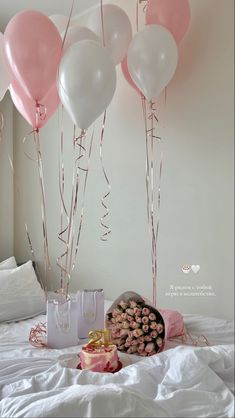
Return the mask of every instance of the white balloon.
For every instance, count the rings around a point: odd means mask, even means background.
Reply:
[[[66,30],[67,24],[68,26],[69,17],[64,15],[59,14],[56,14],[49,16],[50,19],[54,24],[57,28],[60,33]]]
[[[115,65],[119,64],[125,57],[127,53],[128,48],[132,38],[132,29],[130,20],[126,13],[119,7],[115,5],[109,4],[105,4],[103,7],[103,16],[104,30],[105,46],[110,53],[112,58]],[[103,40],[102,20],[101,15],[101,8],[99,8],[89,15],[87,19],[87,26],[98,35],[101,40]]]
[[[164,88],[165,88],[172,78],[176,70],[178,61],[178,49],[175,41],[171,33],[161,25],[148,25],[145,29],[135,35],[129,47],[127,61],[130,74],[133,80],[148,100],[156,100]]]
[[[62,59],[59,69],[58,84],[58,90],[61,100],[74,123],[82,129],[86,129],[103,113],[110,103],[114,94],[116,86],[116,71],[113,63],[107,51],[95,41],[85,40],[72,45]]]
[[[75,43],[84,40],[92,40],[101,43],[101,41],[96,34],[89,29],[85,27],[81,26],[73,26],[68,29],[66,36],[65,41],[63,48],[63,54],[65,54],[70,47]],[[65,31],[61,34],[62,39],[64,39]]]
[[[5,53],[4,44],[4,37],[2,33],[0,31],[0,101],[2,100],[10,84],[10,74]]]

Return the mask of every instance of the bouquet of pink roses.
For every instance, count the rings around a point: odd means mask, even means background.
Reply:
[[[133,292],[127,292],[117,299],[106,314],[106,326],[111,330],[112,340],[119,350],[125,352],[142,356],[151,356],[163,350],[165,341],[165,328],[164,321],[158,310],[147,304],[141,296]]]

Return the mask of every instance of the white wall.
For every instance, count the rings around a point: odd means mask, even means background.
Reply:
[[[13,151],[13,107],[12,102],[8,94],[7,94],[4,99],[0,104],[0,112],[2,113],[4,120],[4,127],[2,135],[2,142],[0,139],[0,261],[13,255],[14,238],[13,237],[13,175],[8,156],[12,159]]]
[[[233,0],[191,0],[192,12],[191,27],[180,49],[180,60],[176,76],[169,86],[167,104],[161,98],[159,116],[160,120],[159,131],[164,137],[163,145],[164,153],[161,217],[159,243],[158,305],[178,309],[183,312],[230,318],[233,314],[233,70]],[[72,289],[88,287],[104,287],[107,298],[115,298],[121,291],[133,289],[151,298],[151,274],[150,245],[146,217],[144,129],[140,103],[137,95],[127,84],[119,71],[116,95],[109,109],[105,136],[104,159],[112,187],[112,193],[108,203],[111,213],[108,221],[112,228],[112,235],[107,243],[100,242],[100,217],[102,213],[100,198],[106,189],[99,162],[98,133],[96,138],[87,191],[84,228],[81,239],[79,264],[72,281]],[[33,162],[24,157],[22,139],[30,129],[20,116],[15,112],[14,125],[14,152],[15,166],[21,190],[19,199],[15,197],[15,254],[21,262],[30,256],[24,230],[24,218],[28,223],[36,252],[37,259],[42,262],[40,207],[37,173]],[[55,266],[55,259],[61,252],[57,237],[59,231],[58,148],[59,138],[58,115],[56,115],[41,132],[41,138],[44,157],[51,256],[54,263],[52,276],[56,286],[59,282],[59,273]],[[166,296],[171,286],[212,286],[215,296]],[[72,124],[66,116],[64,126],[66,137],[66,162],[68,185],[72,159]],[[135,21],[135,1],[120,0],[113,2],[121,5]],[[184,275],[181,270],[182,264],[200,264],[202,270],[197,274]],[[32,154],[33,144],[29,138],[24,148]]]

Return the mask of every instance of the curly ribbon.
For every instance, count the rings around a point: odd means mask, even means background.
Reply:
[[[47,345],[46,340],[47,332],[46,323],[38,323],[35,327],[31,328],[29,336],[29,341],[31,344],[32,345],[37,348],[49,348]]]
[[[83,143],[86,139],[87,133],[85,130],[81,130],[80,136],[76,137],[74,129],[74,136],[73,140],[74,150],[75,151],[76,146],[79,147],[79,152],[78,157],[75,157],[74,167],[73,171],[72,194],[71,201],[70,210],[68,218],[68,229],[66,245],[66,250],[63,256],[66,256],[65,266],[63,269],[64,273],[67,278],[66,285],[62,284],[64,289],[67,296],[72,272],[74,268],[77,255],[83,221],[84,213],[85,197],[87,182],[89,165],[90,161],[92,147],[94,134],[94,129],[92,135],[89,152],[87,167],[85,168],[81,166],[80,161],[86,154],[86,149]],[[81,215],[75,249],[75,253],[74,250],[74,220],[77,212],[78,206],[78,196],[80,180],[80,175],[81,171],[86,173],[84,183],[82,201]],[[73,259],[73,252],[75,257]]]
[[[80,237],[83,223],[84,215],[85,199],[87,183],[89,170],[90,163],[92,150],[94,137],[95,128],[94,126],[91,138],[88,156],[87,170],[86,171],[85,177],[83,190],[82,205],[79,225],[77,238],[76,242],[74,258],[72,267],[72,271],[74,270],[77,256],[78,252]]]
[[[44,176],[43,171],[42,156],[41,152],[40,143],[39,131],[37,128],[34,132],[34,139],[37,156],[37,160],[38,170],[40,188],[41,200],[41,216],[42,220],[43,242],[44,253],[45,275],[45,279],[47,282],[48,274],[48,273],[51,268],[49,253],[48,236],[46,212],[46,202],[45,193]]]
[[[159,231],[161,194],[161,183],[163,159],[163,154],[161,151],[159,174],[159,178],[157,198],[157,220],[156,222],[155,203],[154,205],[155,197],[154,174],[155,140],[161,141],[161,138],[155,135],[156,126],[155,125],[157,121],[155,102],[149,102],[149,116],[147,113],[146,99],[142,96],[142,106],[144,119],[145,129],[146,158],[146,185],[147,207],[147,212],[148,222],[151,233],[151,249],[152,271],[152,295],[153,305],[156,306],[156,288],[158,265],[157,248],[157,244]]]
[[[70,273],[68,269],[68,264],[69,256],[71,245],[71,240],[73,236],[73,215],[74,201],[77,201],[78,186],[76,183],[76,167],[75,152],[76,130],[76,126],[74,125],[73,139],[74,159],[72,179],[72,183],[71,200],[69,213],[64,204],[64,209],[66,209],[67,217],[67,226],[59,233],[58,237],[66,246],[64,253],[57,258],[57,265],[60,267],[62,276],[61,284],[62,286],[60,290],[65,293],[65,285],[64,280],[67,279],[67,283],[66,286],[68,290],[68,286],[70,279]],[[62,190],[60,186],[60,192],[62,204],[64,203]],[[67,231],[67,239],[63,239],[63,234]],[[65,256],[65,265],[63,265],[61,261]]]
[[[3,140],[3,136],[4,122],[4,118],[2,112],[0,112],[0,144]]]
[[[59,189],[61,202],[60,217],[60,231],[58,235],[58,239],[62,242],[63,245],[67,245],[67,241],[65,240],[64,235],[68,229],[69,222],[69,218],[67,209],[65,203],[64,196],[65,182],[65,178],[64,155],[64,141],[63,118],[63,106],[62,104],[61,123],[60,148],[59,153]],[[67,273],[64,267],[63,263],[63,259],[68,252],[65,252],[57,258],[57,264],[60,269],[60,289],[63,289],[64,285],[64,274]],[[66,228],[64,227],[64,215],[66,216],[67,222]]]
[[[139,1],[139,4],[144,3],[145,3],[143,7],[143,12],[145,12],[147,7],[148,1],[149,0],[136,0]]]
[[[104,113],[100,142],[100,158],[102,170],[105,179],[107,184],[108,190],[108,192],[102,197],[101,202],[102,205],[105,211],[105,213],[101,218],[101,225],[105,230],[106,231],[102,234],[101,239],[103,241],[107,241],[108,237],[108,236],[111,232],[111,228],[105,224],[105,219],[109,214],[110,213],[108,207],[105,203],[105,201],[110,194],[111,192],[111,186],[104,166],[103,161],[103,145],[105,128],[106,120],[106,110]]]
[[[210,346],[210,344],[207,338],[203,335],[198,336],[192,335],[187,331],[185,331],[185,333],[181,336],[176,337],[168,338],[168,341],[185,345],[193,346],[197,347]]]

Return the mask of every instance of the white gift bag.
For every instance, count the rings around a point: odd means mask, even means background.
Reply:
[[[103,289],[91,290],[78,291],[78,338],[87,338],[89,331],[94,330],[104,329],[104,294]]]
[[[47,344],[49,348],[55,348],[57,349],[74,346],[78,345],[78,312],[77,295],[71,295],[66,298],[65,295],[50,292],[48,293],[47,310]]]

